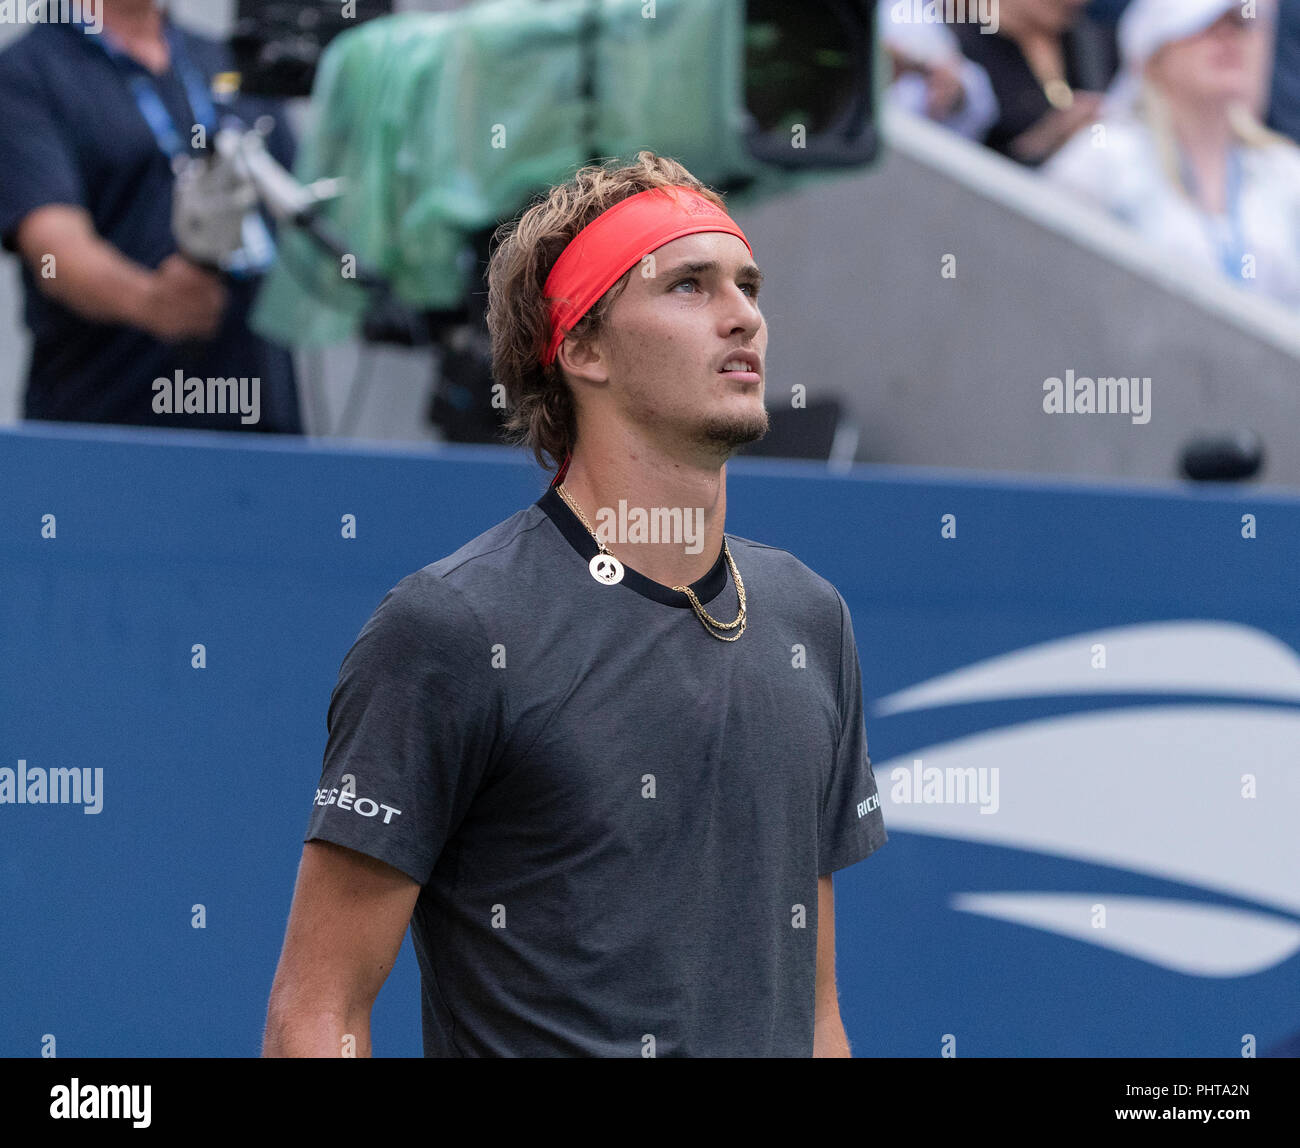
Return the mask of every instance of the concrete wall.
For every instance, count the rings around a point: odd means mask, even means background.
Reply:
[[[1071,475],[1159,478],[1174,475],[1182,445],[1197,432],[1252,427],[1264,436],[1270,454],[1265,480],[1300,486],[1300,325],[1293,314],[1199,269],[1185,268],[1093,210],[1067,203],[1013,164],[911,117],[890,116],[891,153],[877,172],[813,187],[743,215],[742,223],[770,277],[763,290],[770,329],[768,403],[788,402],[792,384],[805,383],[810,395],[841,393],[861,425],[859,460]],[[1150,376],[1153,417],[1142,426],[1121,415],[1047,415],[1042,410],[1044,380],[1069,371],[1079,376]],[[941,277],[944,255],[955,256],[956,278]]]

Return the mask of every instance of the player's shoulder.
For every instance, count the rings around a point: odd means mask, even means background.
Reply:
[[[537,525],[537,512],[527,507],[479,534],[449,554],[405,576],[388,591],[371,621],[386,628],[407,627],[428,638],[436,636],[449,643],[481,633],[483,612],[492,610],[491,596],[497,592],[498,580],[490,576],[492,571],[519,569],[519,551],[530,531]]]
[[[727,532],[726,538],[743,580],[748,566],[772,592],[805,603],[805,608],[814,610],[819,619],[839,625],[843,598],[832,582],[812,569],[789,550]]]
[[[422,573],[460,585],[489,568],[512,564],[521,560],[520,552],[540,525],[546,521],[546,516],[537,505],[533,504],[518,511],[475,536],[451,553],[423,568]]]

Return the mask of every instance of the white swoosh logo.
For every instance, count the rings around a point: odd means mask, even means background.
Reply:
[[[891,828],[1028,850],[1177,881],[1300,915],[1300,710],[1223,703],[1114,709],[1042,719],[957,739],[874,765]],[[1052,641],[974,664],[889,695],[873,707],[878,715],[967,702],[1055,695],[1169,693],[1300,701],[1300,659],[1286,643],[1253,627],[1217,621],[1176,621],[1105,629]],[[1178,899],[1098,893],[983,892],[954,895],[954,909],[1035,927],[1197,976],[1242,976],[1272,967],[1300,950],[1300,922],[1268,913]],[[927,803],[922,777],[932,771],[986,783],[968,786],[968,803]],[[1106,928],[1093,928],[1092,905],[1107,906]],[[1096,645],[1105,646],[1105,669],[1093,669]]]
[[[880,716],[951,704],[1023,697],[1107,693],[1198,694],[1300,702],[1300,659],[1286,643],[1253,627],[1218,621],[1174,621],[1112,628],[1075,635],[991,658],[879,699],[872,708]],[[1093,669],[1092,647],[1105,645],[1106,668]]]
[[[1300,916],[1300,762],[1300,711],[1229,704],[1133,707],[1048,718],[961,738],[874,765],[889,828],[1028,850],[1118,868],[1201,887]],[[1297,924],[1258,913],[1151,899],[1094,931],[1069,898],[1046,894],[968,894],[960,908],[1039,927],[1137,956],[1167,968],[1213,976],[1244,975],[1291,956],[1300,934]],[[976,802],[925,804],[917,773],[973,770],[996,778],[996,812],[984,814]],[[1239,947],[1235,959],[1210,942],[1215,920],[1225,945]],[[1118,901],[1116,895],[1097,894],[1088,903]],[[1194,935],[1197,952],[1183,950]]]
[[[1300,826],[1281,810],[1300,810],[1300,711],[1227,705],[1134,707],[1055,717],[962,738],[874,765],[888,827],[1031,850],[1194,884],[1300,915]],[[915,757],[928,769],[998,769],[998,811],[984,816],[976,804],[927,804],[895,800],[913,788],[893,771],[911,772]],[[1246,774],[1253,775],[1256,797],[1241,796]]]
[[[951,904],[957,910],[1014,923],[1026,925],[1110,949],[1184,974],[1211,977],[1245,976],[1263,971],[1300,951],[1300,923],[1239,908],[1173,900],[1098,892],[1089,894],[1019,893],[971,893],[955,895]],[[1105,906],[1104,926],[1096,927],[1094,906]]]

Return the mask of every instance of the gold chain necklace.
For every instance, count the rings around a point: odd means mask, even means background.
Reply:
[[[737,619],[727,624],[711,617],[704,609],[697,596],[689,586],[673,586],[672,589],[686,594],[696,614],[708,633],[722,641],[735,641],[743,634],[747,625],[746,594],[742,579],[731,555],[724,534],[723,541],[723,552],[734,579],[739,601],[739,611]],[[591,569],[594,578],[607,584],[614,584],[622,578],[622,566],[592,528],[581,510],[565,491],[562,483],[557,489],[558,494],[579,518],[597,543],[601,554],[592,560]],[[596,565],[603,555],[613,567],[613,573],[608,575],[599,574]],[[737,634],[729,636],[716,633],[711,627],[728,630],[738,627]]]

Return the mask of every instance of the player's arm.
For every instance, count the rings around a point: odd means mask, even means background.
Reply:
[[[331,1057],[343,1056],[347,1037],[351,1036],[354,1056],[371,1056],[370,1017],[372,1006],[395,961],[421,888],[411,877],[380,861],[325,841],[306,842],[298,873],[284,944],[271,991],[263,1047],[264,1057],[308,1056]]]
[[[814,1057],[850,1057],[851,1053],[840,1015],[835,977],[834,906],[833,879],[829,873],[818,877],[818,920],[815,1002]]]

